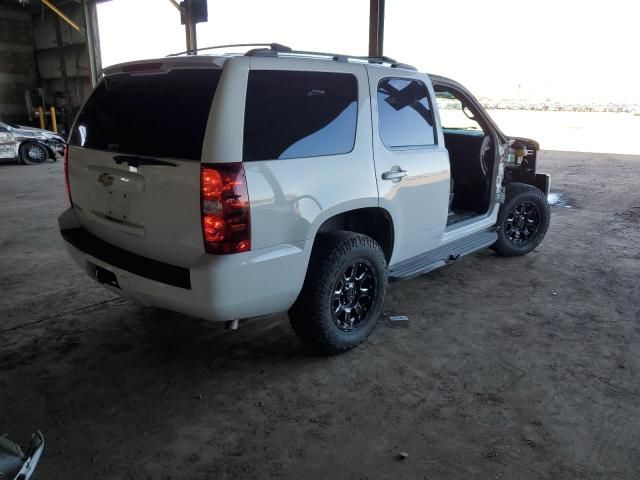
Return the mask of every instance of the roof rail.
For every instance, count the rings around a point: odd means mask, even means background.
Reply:
[[[167,55],[167,57],[177,56],[187,54],[203,51],[210,50],[226,48],[239,47],[269,47],[270,50],[275,51],[291,51],[291,48],[277,43],[242,43],[240,44],[230,44],[211,46],[205,47],[174,53]]]
[[[366,56],[357,56],[324,52],[320,52],[299,50],[294,50],[287,46],[277,43],[244,43],[240,44],[231,44],[212,46],[170,54],[168,57],[210,50],[237,47],[259,47],[248,50],[244,55],[258,57],[277,57],[281,55],[288,56],[295,56],[325,58],[340,62],[346,62],[353,60],[375,64],[387,64],[392,68],[399,68],[411,70],[417,70],[414,66],[402,63],[385,56],[378,56],[374,57]]]
[[[286,46],[287,49],[259,48],[253,49],[245,53],[246,56],[263,56],[274,57],[282,55],[287,56],[295,56],[312,57],[329,58],[335,61],[344,62],[351,60],[355,60],[375,64],[387,64],[393,68],[400,68],[412,70],[417,70],[414,66],[402,63],[385,56],[369,57],[371,56],[359,56],[322,52],[298,50],[293,50]]]

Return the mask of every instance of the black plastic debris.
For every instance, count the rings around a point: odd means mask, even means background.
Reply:
[[[409,325],[409,317],[405,315],[399,315],[395,316],[388,316],[389,320],[392,327],[405,327]]]

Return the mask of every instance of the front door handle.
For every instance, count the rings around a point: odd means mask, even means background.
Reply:
[[[391,180],[394,182],[398,182],[404,177],[408,174],[406,170],[403,170],[399,167],[392,167],[392,169],[386,172],[382,173],[381,177],[384,180]]]

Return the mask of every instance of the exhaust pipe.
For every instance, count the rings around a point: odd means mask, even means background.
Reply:
[[[231,320],[226,322],[226,328],[230,330],[238,330],[239,324],[239,320],[237,319],[233,320]]]

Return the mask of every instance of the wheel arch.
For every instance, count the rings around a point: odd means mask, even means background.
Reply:
[[[366,235],[374,239],[380,246],[384,253],[387,264],[390,260],[393,252],[394,244],[394,229],[393,220],[390,213],[385,209],[381,207],[365,207],[356,209],[345,211],[328,218],[319,226],[314,239],[314,245],[317,238],[317,236],[328,232],[342,230]]]

